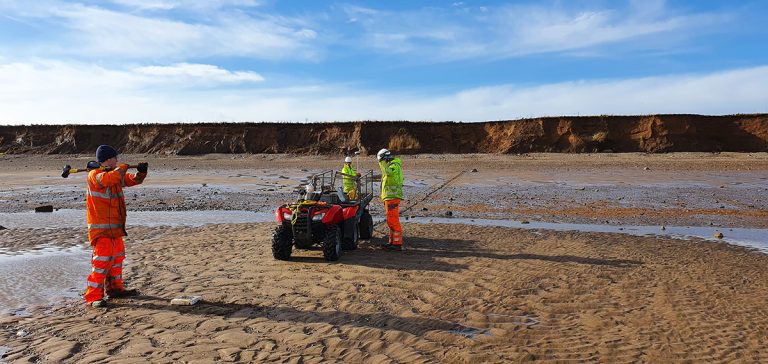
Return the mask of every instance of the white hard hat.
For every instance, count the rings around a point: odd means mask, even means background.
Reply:
[[[377,153],[377,160],[381,161],[381,160],[386,158],[390,156],[391,154],[391,153],[388,149],[384,148]]]
[[[344,162],[346,163],[350,163],[352,162],[352,158],[348,156],[346,158],[345,156]]]

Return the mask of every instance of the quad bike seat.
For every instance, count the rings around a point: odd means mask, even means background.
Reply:
[[[346,195],[340,186],[336,191],[327,191],[323,193],[320,197],[319,201],[324,202],[331,204],[336,204],[340,205],[344,207],[354,206],[359,203],[356,201],[349,200]]]

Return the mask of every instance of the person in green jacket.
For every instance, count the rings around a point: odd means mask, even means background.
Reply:
[[[357,179],[361,174],[355,170],[352,164],[352,157],[347,156],[344,161],[345,163],[342,170],[343,184],[343,190],[344,192],[350,200],[357,200]]]
[[[389,243],[383,247],[388,250],[397,251],[402,250],[403,241],[402,234],[402,228],[399,218],[399,204],[403,197],[403,184],[402,163],[400,158],[394,157],[388,149],[384,148],[377,153],[377,159],[382,173],[381,190],[380,198],[384,201],[385,206],[387,223],[390,229]]]

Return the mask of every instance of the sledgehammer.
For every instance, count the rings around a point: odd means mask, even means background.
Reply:
[[[66,178],[72,173],[86,172],[91,170],[98,169],[108,170],[108,168],[101,166],[98,162],[94,161],[89,161],[85,169],[73,169],[70,165],[66,165],[63,167],[61,177]],[[129,165],[128,168],[137,168],[137,166],[133,165]]]

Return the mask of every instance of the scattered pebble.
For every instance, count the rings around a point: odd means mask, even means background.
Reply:
[[[666,230],[666,228],[663,224],[660,229],[662,230]]]
[[[53,206],[51,205],[42,205],[44,206],[39,206],[35,208],[35,212],[53,212]]]
[[[647,167],[642,168],[647,171],[648,170],[650,170],[650,168],[646,166]]]
[[[473,173],[477,173],[478,171],[478,170],[473,168],[471,171]]]
[[[714,235],[714,237],[718,239],[721,239],[725,236],[720,232],[715,232]]]
[[[445,216],[448,217],[452,217],[453,215],[452,211],[449,210],[445,212]]]

